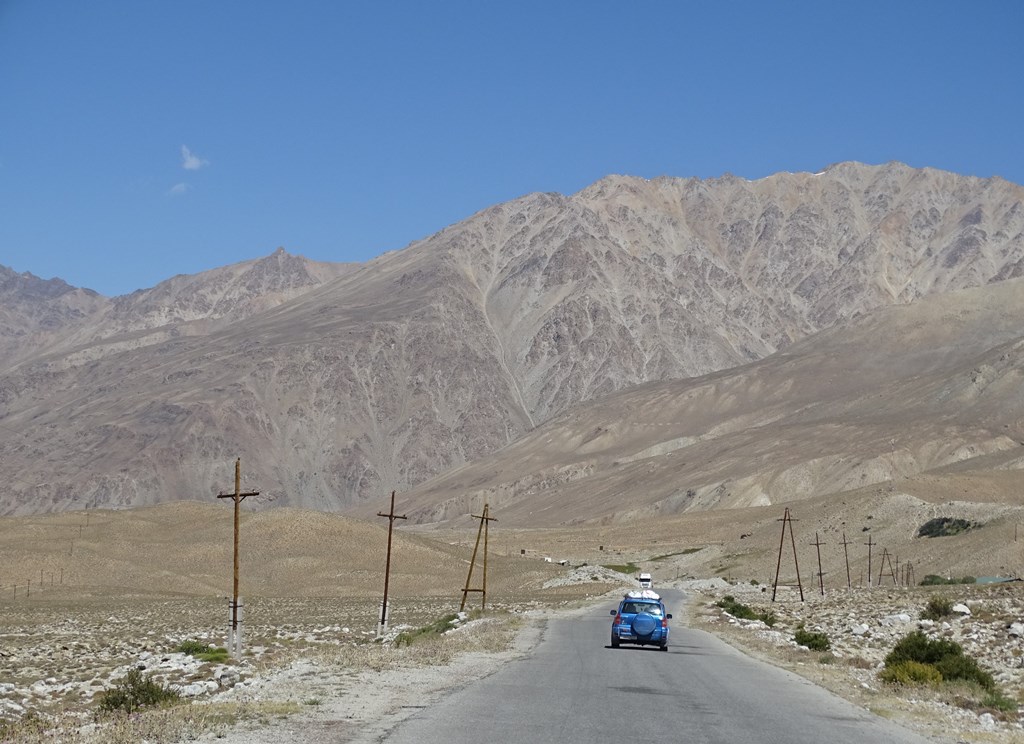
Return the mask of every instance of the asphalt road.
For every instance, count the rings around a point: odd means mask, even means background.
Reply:
[[[848,703],[801,678],[745,656],[708,634],[673,623],[667,654],[653,647],[609,647],[612,602],[581,616],[550,621],[541,642],[531,657],[509,664],[490,677],[461,690],[405,721],[384,740],[391,744],[458,744],[464,742],[590,744],[641,744],[667,742],[704,744],[862,744],[869,741],[890,744],[924,744],[928,741]],[[684,599],[681,591],[663,590],[669,613]]]

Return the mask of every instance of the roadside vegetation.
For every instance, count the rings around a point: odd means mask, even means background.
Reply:
[[[626,564],[603,564],[602,567],[610,570],[629,575],[637,574],[640,570],[640,567],[631,562]]]
[[[777,621],[775,613],[768,611],[756,611],[748,606],[738,602],[732,595],[726,595],[715,604],[729,614],[738,619],[759,620],[769,627],[773,627]]]
[[[979,710],[991,709],[1003,713],[1016,713],[1018,702],[1010,698],[998,687],[991,673],[983,669],[975,659],[965,654],[963,648],[954,641],[939,639],[929,639],[922,631],[914,631],[900,640],[885,658],[885,667],[879,674],[880,679],[891,684],[903,686],[918,686],[936,689],[947,687],[952,691],[955,703],[961,707]]]
[[[944,619],[953,615],[953,601],[947,597],[940,595],[936,595],[929,598],[924,609],[920,612],[920,618],[935,621],[939,621]]]
[[[175,649],[176,652],[184,653],[192,656],[202,661],[213,663],[225,663],[229,660],[229,655],[226,649],[222,647],[213,647],[201,642],[193,640],[187,640],[179,644]]]
[[[828,651],[831,647],[831,643],[826,633],[807,631],[803,626],[799,626],[794,635],[794,640],[798,645],[803,646],[813,651]]]
[[[979,523],[957,518],[940,517],[932,519],[920,526],[918,530],[918,537],[943,537],[956,535],[983,526]]]
[[[422,642],[434,639],[450,630],[458,624],[458,614],[451,613],[443,616],[421,627],[399,633],[394,640],[394,647],[399,648],[412,645],[417,642]]]
[[[971,576],[966,576],[958,578],[947,578],[932,574],[924,576],[920,583],[921,586],[954,585],[967,585],[976,583],[976,578]]]
[[[180,694],[166,685],[154,681],[151,675],[144,675],[139,669],[130,669],[116,685],[102,694],[99,699],[99,709],[104,712],[115,712],[119,711],[129,714],[135,713],[144,708],[151,707],[168,706],[180,702]]]

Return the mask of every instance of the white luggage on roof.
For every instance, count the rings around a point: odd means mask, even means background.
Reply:
[[[663,598],[652,589],[635,589],[631,592],[627,592],[626,596],[633,600],[658,600]]]

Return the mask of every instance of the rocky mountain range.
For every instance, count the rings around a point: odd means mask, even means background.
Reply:
[[[163,283],[118,299],[0,268],[0,513],[12,514],[208,497],[231,488],[234,457],[242,457],[245,486],[260,490],[265,503],[342,511],[417,485],[415,507],[423,521],[454,515],[451,510],[504,488],[551,503],[541,487],[605,465],[540,464],[512,479],[486,458],[529,433],[533,457],[576,458],[623,432],[623,404],[651,415],[688,394],[701,415],[673,403],[672,421],[701,420],[673,434],[680,441],[726,430],[765,462],[786,450],[778,430],[762,429],[768,415],[778,422],[816,405],[817,424],[799,433],[828,452],[824,460],[854,455],[821,439],[847,412],[823,380],[858,383],[862,403],[873,385],[893,383],[878,401],[901,405],[908,418],[862,427],[855,454],[865,462],[890,461],[914,414],[909,408],[916,376],[954,374],[964,365],[1015,374],[1013,315],[1024,258],[1024,188],[998,178],[980,179],[892,163],[878,167],[844,162],[819,173],[783,173],[759,180],[607,177],[574,195],[534,194],[490,208],[427,238],[362,265],[319,264],[285,253]],[[646,502],[619,484],[586,501],[587,518],[756,503],[783,497],[747,457],[731,459],[712,447],[688,452],[718,474],[690,478],[693,484]],[[891,476],[891,467],[832,468],[830,477],[800,475],[820,459],[793,447],[790,481],[836,488]],[[898,311],[871,312],[890,305],[918,307],[921,342],[911,349]],[[638,478],[644,451],[676,451],[660,434],[626,446]],[[580,422],[572,452],[545,440],[568,416]],[[921,469],[952,460],[922,455],[923,443],[906,456],[907,466]],[[898,374],[887,377],[885,351],[902,354]],[[939,404],[924,414],[933,430],[948,412]],[[1013,447],[994,437],[983,437],[985,453]],[[983,287],[989,304],[955,291]],[[769,400],[755,393],[760,377],[768,378]],[[941,451],[945,439],[940,426],[928,445]],[[946,311],[947,302],[989,309]],[[1003,321],[970,321],[993,313]],[[1011,411],[993,396],[994,411]]]
[[[879,484],[931,500],[1021,503],[1014,480],[1024,461],[1024,280],[1013,279],[984,287],[925,297],[910,305],[884,307],[813,335],[757,362],[691,379],[662,381],[629,388],[563,412],[499,451],[417,485],[405,494],[401,505],[412,521],[465,523],[487,502],[509,525],[558,524],[617,524],[698,510],[747,508],[804,501],[828,494],[850,495]]]

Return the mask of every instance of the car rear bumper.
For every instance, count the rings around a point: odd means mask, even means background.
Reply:
[[[649,636],[637,636],[629,631],[629,629],[612,629],[613,636],[621,642],[631,643],[641,645],[662,645],[667,642],[668,632],[659,630]]]

